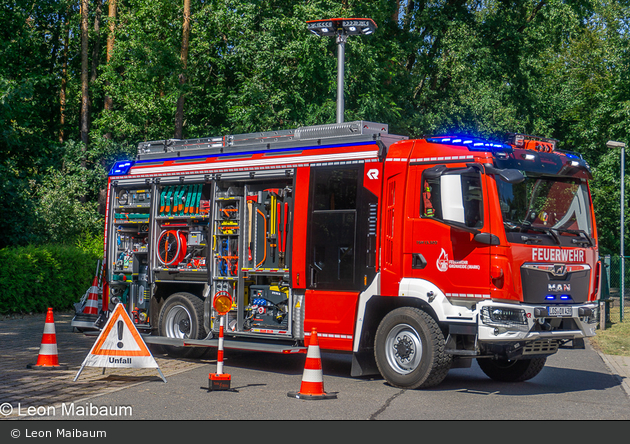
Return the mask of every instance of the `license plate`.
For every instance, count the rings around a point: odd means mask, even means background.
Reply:
[[[572,307],[558,306],[549,306],[551,307],[547,307],[547,309],[549,316],[558,317],[564,317],[568,316],[568,317],[572,316]]]

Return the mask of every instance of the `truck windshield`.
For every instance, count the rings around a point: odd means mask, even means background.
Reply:
[[[511,184],[498,180],[497,185],[504,225],[509,242],[526,243],[558,244],[569,246],[585,246],[592,245],[592,226],[590,216],[590,200],[588,196],[588,188],[584,180],[573,178],[563,178],[555,176],[529,176],[521,183]]]

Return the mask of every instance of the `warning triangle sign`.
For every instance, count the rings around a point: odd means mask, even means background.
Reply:
[[[164,380],[157,363],[122,304],[118,303],[84,361],[74,380],[76,380],[84,367],[100,367],[137,368],[156,368]]]

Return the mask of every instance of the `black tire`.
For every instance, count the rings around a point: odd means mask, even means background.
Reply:
[[[542,358],[522,359],[513,361],[505,359],[498,360],[485,358],[481,358],[477,359],[479,365],[481,369],[487,376],[496,381],[505,382],[522,382],[533,378],[541,372],[546,362],[547,357],[540,357]]]
[[[207,334],[205,330],[203,322],[204,316],[204,310],[203,303],[200,298],[190,293],[182,292],[178,292],[167,298],[160,312],[158,326],[158,334],[163,337],[183,339],[201,339],[205,338]],[[203,347],[189,347],[163,346],[162,348],[165,353],[172,356],[183,358],[200,358],[207,350]]]
[[[378,369],[386,381],[393,386],[406,389],[427,388],[436,386],[442,382],[451,367],[452,357],[444,352],[445,342],[443,334],[435,320],[428,314],[420,309],[409,307],[403,307],[394,310],[387,314],[381,322],[377,330],[375,338],[375,357]]]

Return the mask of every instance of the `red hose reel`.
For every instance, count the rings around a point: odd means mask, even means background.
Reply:
[[[157,249],[158,259],[164,266],[177,266],[185,257],[187,250],[187,238],[183,233],[177,230],[165,230],[160,235],[157,242]]]

